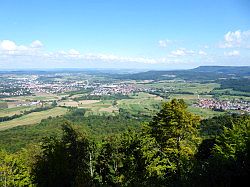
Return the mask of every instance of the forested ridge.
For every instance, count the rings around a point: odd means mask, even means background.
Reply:
[[[2,134],[11,140],[11,136],[29,137],[33,134],[40,141],[34,142],[30,139],[23,139],[22,146],[11,149],[1,146],[0,157],[0,186],[56,186],[60,187],[83,186],[242,186],[249,182],[250,172],[250,115],[244,115],[228,114],[208,119],[203,119],[187,111],[187,106],[183,100],[174,99],[163,104],[161,109],[152,119],[142,120],[144,118],[130,116],[127,112],[120,116],[102,117],[104,116],[83,118],[84,110],[74,109],[65,116],[43,120],[40,124],[29,127],[20,127],[15,129],[29,128],[23,135],[17,130],[7,131]],[[79,124],[83,123],[88,124],[84,127]],[[1,144],[8,144],[2,140]]]

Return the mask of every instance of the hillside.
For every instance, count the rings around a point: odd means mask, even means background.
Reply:
[[[217,73],[230,74],[234,74],[242,76],[249,76],[250,74],[250,66],[200,66],[198,67],[193,69],[190,71],[203,72],[210,72]]]
[[[189,81],[194,81],[192,80],[201,81],[208,81],[220,79],[237,78],[239,78],[245,76],[250,76],[250,67],[248,66],[237,67],[231,66],[200,66],[198,67],[193,69],[187,70],[176,70],[166,71],[168,70],[160,71],[150,71],[132,74],[118,75],[113,76],[118,79],[122,79],[143,80],[165,80],[178,79],[176,78],[183,79]]]

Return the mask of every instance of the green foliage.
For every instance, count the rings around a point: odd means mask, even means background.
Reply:
[[[32,178],[30,174],[30,169],[27,165],[26,163],[27,163],[26,157],[23,157],[23,156],[22,152],[14,154],[10,154],[4,151],[0,151],[0,186],[6,187],[19,186],[21,187],[28,186],[30,187],[33,186],[31,182]]]
[[[57,105],[57,104],[56,100],[54,100],[51,105],[52,107],[56,107]]]
[[[250,116],[231,116],[232,122],[224,126],[223,130],[216,138],[203,140],[203,143],[200,145],[199,150],[196,156],[196,165],[193,171],[193,177],[192,181],[194,186],[243,186],[249,181],[250,173]],[[228,116],[225,116],[225,119],[228,119]]]
[[[47,186],[45,187],[54,186],[61,186],[59,187],[68,186],[73,186],[90,185],[91,181],[90,168],[89,169],[90,161],[90,143],[88,139],[85,134],[80,134],[73,129],[70,124],[66,123],[62,125],[63,135],[61,139],[59,139],[52,137],[44,139],[42,146],[42,154],[37,157],[37,161],[34,166],[32,172],[34,176],[34,182],[39,186]]]
[[[122,180],[124,186],[142,186],[146,184],[147,182],[147,167],[146,158],[143,149],[143,143],[142,139],[144,138],[141,133],[134,132],[134,131],[130,129],[130,130],[123,134],[121,138],[120,144],[120,148],[119,153],[123,154],[122,155],[122,166],[120,169],[121,176]]]
[[[174,99],[169,102],[163,104],[162,108],[150,122],[145,122],[141,130],[140,124],[143,118],[129,116],[124,112],[117,116],[94,116],[84,117],[85,110],[73,108],[65,116],[43,120],[40,124],[27,127],[20,127],[0,132],[0,144],[7,148],[15,145],[14,151],[28,145],[26,149],[14,154],[0,151],[0,186],[103,186],[204,186],[241,186],[245,183],[249,182],[250,174],[250,115],[226,115],[200,121],[199,117],[187,111],[187,106],[183,100]],[[91,135],[93,142],[87,137],[86,131]],[[28,144],[40,144],[40,149],[35,145]],[[45,135],[47,138],[42,139]]]
[[[249,92],[250,92],[250,79],[248,78],[244,78],[240,79],[229,79],[220,81],[221,87],[221,89],[226,89],[231,88],[236,91]]]
[[[241,115],[235,114],[231,114],[233,115],[225,114],[227,115],[218,116],[212,117],[214,118],[205,119],[201,121],[200,129],[201,135],[209,138],[211,137],[213,138],[217,136],[222,134],[224,130],[224,126],[225,127],[231,128],[235,123],[240,123],[245,120],[244,119]]]
[[[77,97],[73,99],[74,101],[87,100],[108,100],[123,99],[131,99],[128,95],[116,94],[112,95],[85,95],[78,97]]]
[[[96,161],[96,170],[99,182],[101,185],[114,186],[119,184],[120,182],[120,178],[119,169],[121,166],[121,162],[122,158],[120,153],[119,150],[119,144],[116,138],[118,137],[109,137],[104,141],[102,142]]]
[[[61,134],[60,127],[65,121],[71,122],[78,127],[80,132],[86,131],[91,134],[92,138],[99,141],[106,136],[114,134],[118,134],[126,131],[130,127],[134,129],[139,129],[141,123],[143,119],[128,118],[124,115],[110,116],[94,116],[84,117],[85,109],[78,109],[72,108],[70,112],[65,115],[61,117],[50,118],[42,120],[39,124],[35,125],[25,126],[21,126],[10,129],[4,131],[0,131],[0,147],[8,151],[15,152],[28,145],[41,142],[42,138],[46,136],[55,136]]]
[[[164,163],[165,171],[165,176],[172,176],[174,180],[181,181],[186,171],[187,173],[189,169],[187,163],[193,156],[196,150],[197,143],[199,142],[198,132],[197,128],[199,123],[199,117],[192,114],[187,111],[187,107],[183,100],[178,100],[174,99],[171,101],[163,104],[161,111],[153,118],[152,122],[149,123],[147,127],[148,132],[156,141],[159,151],[163,153],[162,160],[158,157],[157,160]]]

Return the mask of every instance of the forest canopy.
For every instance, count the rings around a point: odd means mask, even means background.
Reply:
[[[183,100],[174,99],[163,104],[161,110],[150,120],[133,129],[128,126],[120,133],[108,134],[101,139],[95,139],[88,129],[83,128],[79,125],[82,120],[81,115],[83,111],[74,111],[63,118],[50,119],[53,123],[57,122],[56,131],[43,139],[39,142],[28,145],[17,152],[12,153],[0,150],[0,186],[109,186],[237,186],[249,181],[250,155],[250,117],[246,115],[226,115],[203,120],[198,116],[187,111],[187,106]],[[43,126],[50,125],[44,122]],[[118,119],[116,123],[122,123]],[[89,122],[94,125],[95,121]]]

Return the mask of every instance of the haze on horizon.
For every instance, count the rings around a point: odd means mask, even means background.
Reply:
[[[9,1],[0,1],[0,70],[9,69],[42,69],[65,68],[91,68],[146,69],[184,69],[207,65],[228,66],[250,66],[250,0],[230,0],[212,1],[206,0],[202,1],[194,0],[187,1],[179,0],[175,1],[167,0],[111,0],[107,1],[99,0],[82,0],[62,1],[56,0],[52,1],[46,0],[35,1],[29,0],[24,1],[11,0]]]

